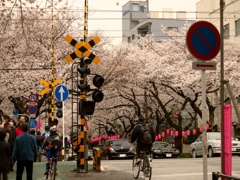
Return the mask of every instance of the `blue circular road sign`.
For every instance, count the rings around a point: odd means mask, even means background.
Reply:
[[[219,31],[217,29],[214,25],[206,21],[199,21],[195,23],[189,28],[189,29],[187,33],[186,41],[189,52],[198,59],[200,60],[207,61],[213,59],[218,53],[220,49],[221,44]]]
[[[30,129],[31,128],[35,128],[37,126],[37,122],[36,119],[30,119],[28,124],[29,124]]]
[[[66,100],[68,98],[69,92],[66,86],[62,85],[58,85],[55,90],[55,96],[57,100],[62,102]]]
[[[35,106],[29,106],[28,110],[29,114],[36,114],[37,112],[37,107]]]
[[[13,111],[13,115],[18,115],[19,114],[19,110],[18,109],[14,109]]]

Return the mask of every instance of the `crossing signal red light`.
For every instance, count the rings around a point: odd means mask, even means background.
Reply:
[[[104,94],[99,90],[95,90],[92,95],[92,99],[96,102],[101,102],[103,100],[104,96]]]
[[[102,76],[98,75],[96,75],[93,79],[93,85],[98,88],[99,88],[103,85],[104,81],[104,78]]]
[[[59,101],[58,100],[55,104],[58,109],[57,110],[56,115],[58,118],[62,118],[63,116],[62,108],[63,106],[63,102]]]

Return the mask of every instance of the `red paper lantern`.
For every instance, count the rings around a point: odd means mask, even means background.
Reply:
[[[179,134],[178,131],[175,131],[175,135],[177,138]]]
[[[155,136],[155,141],[158,141],[158,136]]]
[[[166,137],[165,136],[165,132],[160,133],[162,134],[162,138]]]
[[[207,122],[206,126],[206,130],[210,129],[209,128],[209,124]]]
[[[193,129],[192,131],[193,135],[196,135],[196,129]]]
[[[161,139],[161,134],[158,134],[158,139]]]
[[[190,136],[190,130],[187,130],[187,136]]]
[[[174,132],[172,129],[170,132],[171,137],[172,135],[173,137]]]
[[[199,128],[200,133],[201,132],[203,132],[203,127],[201,125]]]
[[[168,128],[166,131],[166,134],[169,134],[170,130]]]
[[[182,131],[182,136],[185,136],[185,131]]]

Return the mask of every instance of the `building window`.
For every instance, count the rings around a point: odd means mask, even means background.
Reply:
[[[224,39],[229,39],[230,35],[230,33],[229,24],[225,24],[227,25],[224,25]]]
[[[240,36],[240,20],[239,18],[236,22],[235,20],[235,26],[236,28],[235,27],[236,32],[236,36]]]
[[[128,43],[131,43],[131,37],[128,37]]]
[[[135,39],[135,35],[133,33],[132,38],[133,41]]]
[[[135,11],[139,11],[139,4],[133,3],[132,10]]]
[[[169,31],[178,32],[178,27],[167,27],[167,31]]]
[[[143,14],[145,10],[145,7],[144,6],[140,6],[140,10]]]

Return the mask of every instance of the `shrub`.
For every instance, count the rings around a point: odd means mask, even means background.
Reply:
[[[189,153],[181,153],[180,156],[180,158],[192,158],[192,155]]]

